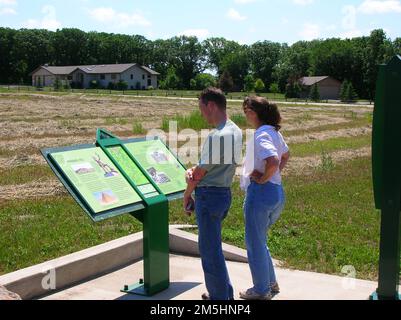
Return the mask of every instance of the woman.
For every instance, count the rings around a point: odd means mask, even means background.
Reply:
[[[276,278],[272,259],[267,244],[267,233],[269,229],[278,219],[284,207],[285,195],[282,187],[281,172],[287,164],[289,157],[289,149],[280,132],[281,117],[277,105],[269,103],[264,97],[250,97],[245,99],[243,106],[247,121],[256,131],[252,140],[248,142],[244,165],[241,180],[241,188],[247,193],[244,205],[245,227],[245,237],[249,264],[254,286],[246,291],[240,293],[240,297],[247,300],[270,300],[273,294],[280,293]]]

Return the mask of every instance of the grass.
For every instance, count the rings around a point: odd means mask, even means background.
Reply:
[[[269,245],[273,256],[285,263],[285,267],[340,275],[342,267],[346,265],[353,265],[357,271],[357,277],[374,280],[377,276],[380,214],[374,209],[373,201],[370,158],[360,158],[338,165],[329,172],[318,170],[311,176],[302,176],[286,177],[285,182],[287,204],[281,218],[271,231]],[[72,199],[68,196],[19,201],[10,201],[0,204],[0,273],[7,273],[121,237],[141,230],[141,224],[129,216],[117,217],[94,225]],[[244,248],[244,228],[242,207],[244,195],[235,181],[233,188],[233,202],[231,210],[223,226],[223,241]],[[188,218],[182,212],[180,200],[170,203],[170,224],[195,224],[194,217]]]
[[[207,129],[211,127],[202,116],[199,110],[195,110],[197,111],[193,111],[188,115],[178,115],[178,114],[173,117],[163,117],[162,121],[162,125],[161,129],[165,131],[165,132],[169,131],[170,123],[171,121],[175,121],[177,123],[177,127],[178,131],[189,128],[193,130],[198,130]]]
[[[121,118],[107,117],[105,120],[105,125],[125,125],[129,123],[129,121],[127,119]]]
[[[353,150],[372,145],[371,144],[371,135],[360,135],[362,136],[350,137],[341,137],[320,141],[315,141],[304,143],[293,144],[289,144],[290,149],[293,156],[302,157],[310,156],[316,154],[320,154],[323,150],[326,152],[332,152],[342,150]]]
[[[314,127],[306,129],[286,130],[285,129],[282,131],[284,135],[288,136],[303,135],[310,133],[319,132],[330,131],[334,131],[344,129],[351,129],[356,128],[365,127],[372,124],[369,114],[365,117],[356,119],[349,122],[336,123],[332,124],[328,124]]]
[[[238,126],[242,128],[246,128],[250,126],[248,124],[246,118],[243,114],[234,114],[230,116],[230,119]]]
[[[145,134],[146,132],[146,131],[142,125],[142,123],[138,121],[134,121],[136,122],[133,122],[132,129],[133,134]]]
[[[318,170],[311,176],[297,176],[285,178],[285,187],[287,198],[286,206],[279,221],[271,230],[269,240],[269,246],[274,257],[284,262],[284,267],[310,271],[341,275],[341,268],[346,265],[353,265],[357,271],[357,278],[376,280],[377,276],[379,247],[379,230],[380,216],[374,207],[372,190],[370,158],[360,158],[338,165],[329,172]],[[223,241],[245,248],[242,210],[243,196],[236,185],[234,189],[233,203],[232,208],[223,228]]]
[[[41,180],[54,177],[54,174],[48,166],[38,165],[24,165],[26,166],[21,166],[4,169],[0,169],[0,185],[17,185],[24,184],[29,182]]]

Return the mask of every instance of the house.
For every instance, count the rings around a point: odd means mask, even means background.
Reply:
[[[300,98],[308,98],[311,88],[316,84],[317,84],[321,100],[340,100],[340,95],[341,87],[342,83],[339,81],[329,76],[318,76],[316,77],[304,77],[298,80],[299,83],[303,89],[300,95]]]
[[[158,88],[158,77],[159,73],[147,67],[133,63],[131,64],[92,65],[78,66],[51,66],[45,65],[39,67],[30,74],[32,77],[32,86],[53,86],[56,79],[58,79],[63,82],[68,81],[71,83],[78,84],[79,87],[85,88],[89,88],[91,82],[95,80],[102,87],[107,88],[110,82],[116,84],[121,80],[127,83],[129,89],[148,89],[149,87]]]

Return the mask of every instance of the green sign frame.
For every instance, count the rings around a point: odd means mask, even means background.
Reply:
[[[100,221],[124,214],[130,214],[139,220],[143,225],[143,246],[144,278],[134,285],[125,285],[121,292],[147,296],[151,296],[168,288],[170,283],[169,272],[169,202],[183,197],[185,187],[178,191],[165,195],[154,179],[146,169],[127,148],[127,144],[155,141],[161,142],[163,149],[167,150],[168,154],[157,154],[163,161],[172,156],[175,161],[176,169],[181,169],[184,173],[186,168],[183,164],[164,142],[157,137],[151,139],[139,138],[122,141],[103,129],[97,129],[97,145],[84,145],[60,148],[49,148],[41,150],[42,154],[58,178],[77,202],[94,222]],[[113,169],[102,162],[102,168],[107,167],[107,174],[111,169],[114,176],[121,174],[140,198],[138,202],[108,210],[96,213],[83,195],[60,166],[52,155],[68,151],[85,150],[99,147],[104,154],[118,170]],[[140,188],[135,181],[138,177],[146,183],[145,188]],[[113,149],[118,150],[120,159],[117,159]],[[88,170],[88,168],[82,167],[77,170]],[[125,166],[120,161],[124,157]],[[162,182],[166,182],[166,176]]]

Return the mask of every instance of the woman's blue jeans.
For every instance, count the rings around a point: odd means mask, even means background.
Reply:
[[[252,182],[248,188],[244,205],[245,231],[245,237],[249,264],[254,286],[254,291],[259,294],[266,294],[270,293],[270,286],[276,282],[276,277],[270,251],[267,245],[267,234],[269,229],[279,218],[284,207],[285,199],[285,195],[282,186],[268,182],[267,184],[262,185]]]
[[[222,248],[221,230],[222,222],[227,215],[231,204],[231,190],[228,188],[206,187],[201,187],[196,189],[195,194],[195,209],[198,227],[199,247],[204,274],[206,287],[210,296],[211,300],[228,300],[233,299],[233,288],[230,281]]]

